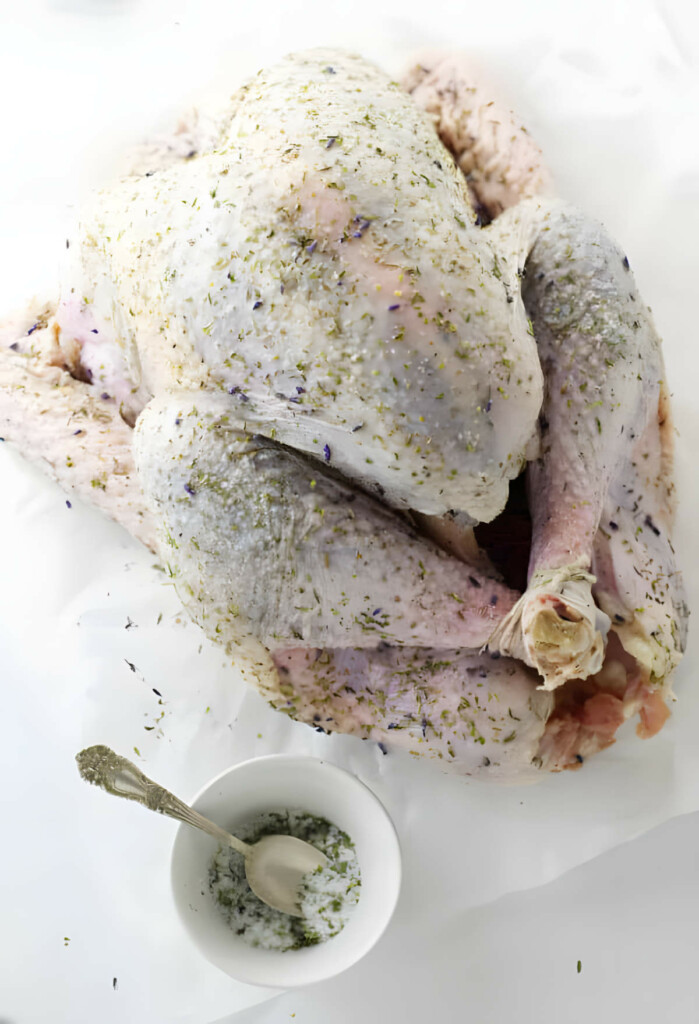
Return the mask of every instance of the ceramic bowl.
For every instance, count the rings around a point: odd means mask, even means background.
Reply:
[[[209,867],[219,845],[216,840],[183,823],[178,829],[172,851],[171,878],[177,911],[193,943],[208,960],[235,979],[256,985],[284,988],[297,987],[332,977],[351,966],[370,951],[387,927],[398,899],[401,877],[400,849],[394,826],[379,799],[353,775],[328,762],[311,757],[287,755],[269,755],[234,765],[206,784],[191,803],[194,808],[234,834],[237,827],[266,812],[286,809],[303,811],[326,818],[348,834],[354,842],[361,872],[360,899],[341,933],[318,945],[282,952],[250,946],[235,934],[216,906],[208,887]]]

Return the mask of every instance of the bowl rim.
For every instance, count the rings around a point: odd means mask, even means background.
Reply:
[[[187,834],[192,827],[183,822],[178,825],[170,852],[170,887],[178,918],[191,943],[207,961],[237,981],[256,986],[280,991],[300,988],[336,977],[356,964],[373,949],[385,932],[393,917],[402,887],[402,852],[395,824],[383,803],[370,787],[351,771],[328,760],[311,755],[281,752],[262,755],[246,759],[231,765],[208,780],[196,793],[189,802],[192,807],[223,779],[240,769],[266,762],[291,763],[312,765],[317,769],[341,776],[361,794],[361,799],[375,805],[382,815],[388,834],[391,838],[394,882],[392,895],[385,906],[383,919],[372,935],[371,942],[360,949],[359,954],[334,970],[323,969],[314,972],[305,968],[299,980],[271,981],[261,981],[249,976],[244,969],[234,974],[213,961],[201,947],[180,907],[179,894],[180,882],[175,876],[175,855],[182,834]]]

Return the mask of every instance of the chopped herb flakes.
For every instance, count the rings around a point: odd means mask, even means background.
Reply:
[[[243,857],[232,850],[220,847],[209,868],[209,889],[219,909],[237,935],[249,945],[282,952],[299,949],[326,941],[342,930],[359,898],[361,881],[359,867],[354,846],[348,835],[326,820],[297,810],[264,813],[244,826],[236,828],[236,835],[250,844],[270,834],[290,834],[311,843],[328,857],[329,865],[305,877],[301,892],[302,917],[293,917],[267,906],[252,892],[246,879]]]

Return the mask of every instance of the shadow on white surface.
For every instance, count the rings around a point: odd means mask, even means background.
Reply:
[[[276,1024],[293,1019],[294,1024],[384,1024],[388,1021],[427,1021],[472,1020],[482,1024],[582,1024],[627,1021],[644,1024],[668,1020],[695,1021],[697,1017],[696,968],[699,945],[695,924],[699,915],[696,851],[699,847],[699,815],[695,814],[669,821],[631,843],[620,846],[542,888],[507,896],[488,906],[457,914],[431,929],[394,932],[369,959],[338,979],[299,992],[280,995],[264,1005],[219,1020],[215,1024]]]

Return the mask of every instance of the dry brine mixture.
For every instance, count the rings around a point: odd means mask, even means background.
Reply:
[[[252,892],[245,875],[244,858],[231,849],[220,847],[212,862],[209,873],[209,887],[218,907],[235,933],[251,946],[280,951],[293,950],[323,942],[337,934],[344,928],[358,900],[361,882],[359,866],[353,842],[347,834],[325,819],[300,811],[266,812],[243,826],[236,828],[236,833],[244,842],[253,843],[269,834],[288,834],[309,842],[328,857],[328,865],[304,877],[299,900],[304,917],[293,917],[266,905]]]

